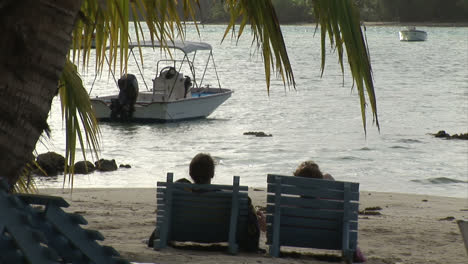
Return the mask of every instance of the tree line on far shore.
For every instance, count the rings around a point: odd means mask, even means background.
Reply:
[[[468,0],[353,0],[359,8],[361,16],[361,20],[369,22],[431,22],[435,23],[439,22],[444,23],[468,22]],[[274,6],[278,16],[280,23],[310,23],[314,21],[312,0],[271,0]],[[229,17],[224,5],[224,1],[218,0],[200,0],[201,11],[198,15],[199,20],[204,23],[223,23],[228,21]]]

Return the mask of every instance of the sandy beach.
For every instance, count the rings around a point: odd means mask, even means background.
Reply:
[[[456,220],[468,220],[468,200],[459,198],[389,193],[369,192],[362,191],[360,201],[360,210],[375,207],[382,208],[369,214],[361,214],[359,218],[359,246],[367,259],[367,263],[375,264],[379,263],[392,264],[467,263],[468,258]],[[188,245],[175,248],[169,247],[158,252],[146,247],[143,241],[148,238],[155,226],[156,190],[148,188],[142,189],[86,189],[74,188],[72,195],[69,189],[40,189],[38,193],[61,196],[71,205],[65,211],[79,213],[87,219],[88,225],[83,228],[98,230],[104,235],[105,239],[101,244],[114,247],[123,257],[133,262],[169,264],[182,263],[271,263],[340,263],[331,256],[339,256],[340,252],[292,248],[282,248],[282,252],[287,253],[281,258],[273,258],[263,253],[240,253],[233,257],[218,247],[209,247],[204,250]],[[266,191],[258,189],[253,189],[248,192],[255,206],[265,207],[266,202]],[[262,234],[260,247],[267,250],[265,243],[265,234]],[[327,255],[327,261],[322,260]]]

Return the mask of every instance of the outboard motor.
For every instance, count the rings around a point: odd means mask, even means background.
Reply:
[[[189,76],[185,76],[184,83],[185,92],[184,97],[185,98],[187,97],[189,90],[192,85],[192,82],[190,77]]]
[[[119,119],[122,121],[127,121],[131,119],[135,110],[134,106],[139,92],[138,82],[134,74],[127,74],[118,79],[118,84],[120,92],[119,93],[118,99],[111,99],[111,119],[115,120]]]

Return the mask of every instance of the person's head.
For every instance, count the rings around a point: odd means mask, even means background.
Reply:
[[[196,184],[207,184],[211,183],[211,180],[214,176],[215,166],[214,161],[210,155],[206,153],[198,153],[192,160],[190,164],[189,171],[190,176]]]
[[[294,173],[294,176],[305,177],[310,178],[323,179],[323,175],[319,168],[319,167],[315,162],[308,160],[310,161],[305,161],[303,162],[299,165]]]
[[[175,181],[178,183],[189,183],[190,184],[191,183],[188,179],[184,178],[182,178]]]

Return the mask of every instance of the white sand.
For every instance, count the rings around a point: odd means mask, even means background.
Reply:
[[[468,263],[468,257],[456,221],[460,219],[468,220],[468,199],[389,193],[361,192],[360,210],[370,207],[381,206],[380,215],[359,215],[359,246],[368,260],[367,263],[403,264],[456,263]],[[52,189],[41,189],[39,193],[62,196],[71,204],[65,211],[81,213],[90,223],[83,228],[99,230],[106,239],[101,244],[114,247],[122,256],[130,261],[152,263],[233,263],[332,263],[318,260],[314,257],[325,252],[310,249],[282,248],[282,252],[302,252],[282,258],[271,258],[267,254],[241,253],[233,257],[222,251],[205,251],[189,249],[176,249],[169,247],[160,251],[155,251],[145,246],[142,241],[148,238],[155,226],[156,194],[155,189],[81,189],[75,188],[71,197],[70,190]],[[249,194],[255,206],[266,206],[266,193],[262,190],[250,190]],[[265,249],[265,235],[262,234],[261,247]],[[325,253],[339,256],[339,251],[326,251]],[[451,216],[455,220],[440,220]]]

